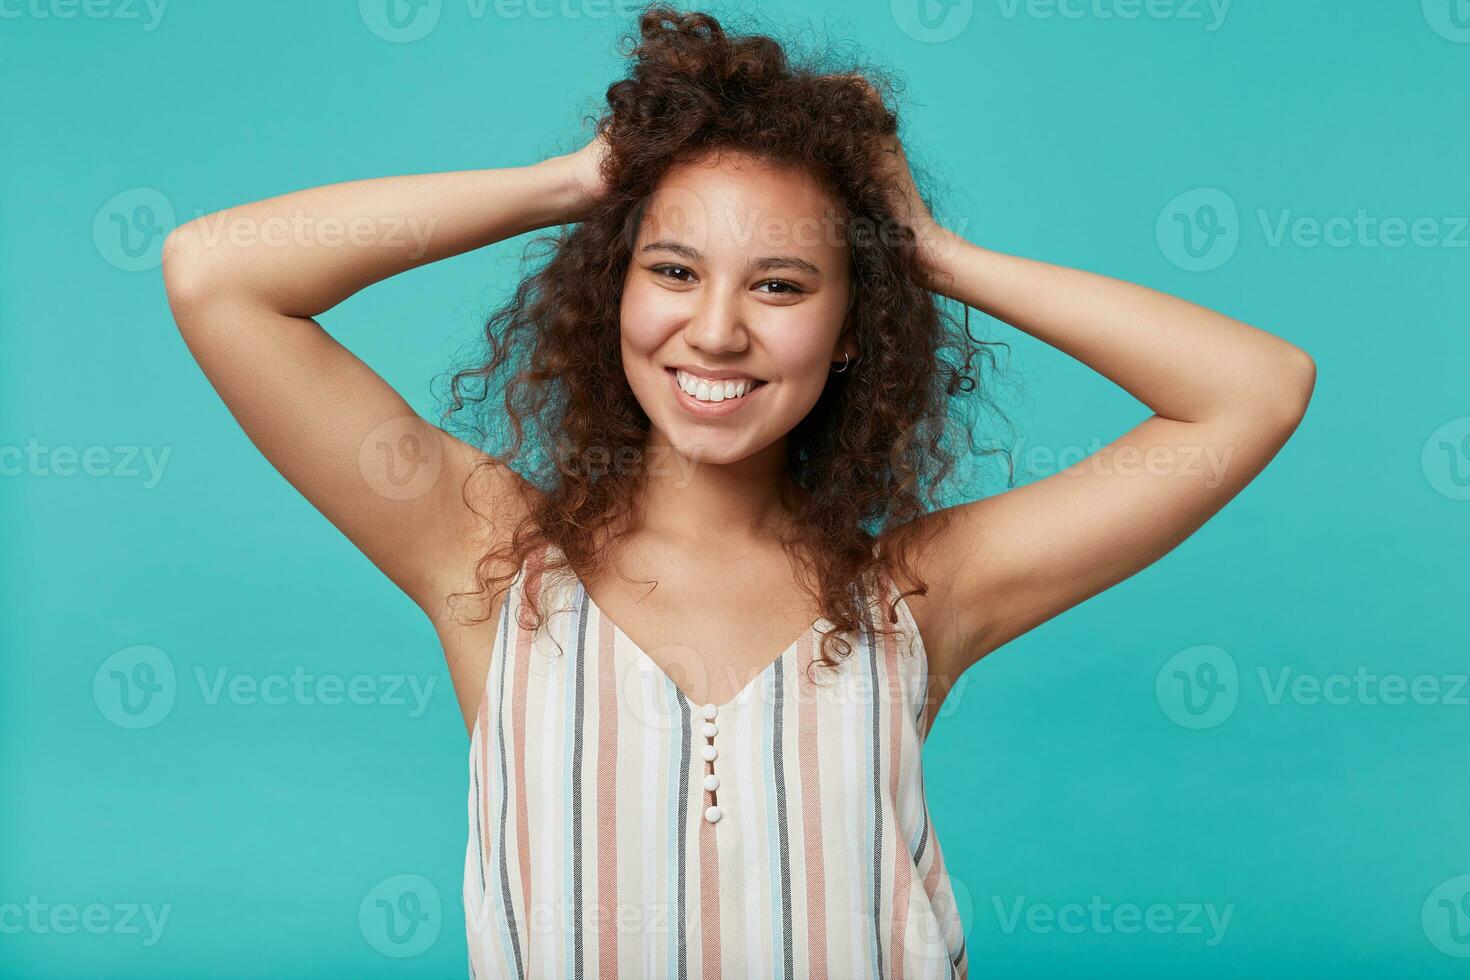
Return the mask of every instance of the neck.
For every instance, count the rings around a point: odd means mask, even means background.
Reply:
[[[645,467],[638,501],[639,527],[691,549],[708,547],[712,541],[723,541],[733,545],[755,545],[772,540],[789,528],[790,516],[781,488],[791,486],[785,470],[785,439],[733,463],[714,463],[682,454],[656,430],[650,433],[645,452]]]

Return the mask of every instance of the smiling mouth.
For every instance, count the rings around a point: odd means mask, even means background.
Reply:
[[[706,378],[691,384],[692,376],[674,367],[664,367],[663,374],[669,376],[669,387],[673,393],[673,399],[687,416],[708,420],[727,419],[755,401],[761,401],[760,390],[767,387],[766,382],[752,378],[730,379],[735,391],[739,391],[742,382],[749,382],[744,394],[735,394],[728,398],[723,397],[726,383],[711,382]],[[692,391],[686,390],[685,385],[692,386]],[[720,384],[718,392],[713,386]],[[699,398],[702,390],[705,398]],[[714,401],[714,397],[720,397],[720,401]]]
[[[711,380],[671,367],[665,367],[665,371],[682,394],[699,404],[715,406],[734,401],[741,401],[767,383],[763,380],[750,378]]]

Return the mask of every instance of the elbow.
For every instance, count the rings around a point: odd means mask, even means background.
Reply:
[[[196,309],[212,295],[216,294],[215,282],[217,278],[210,269],[214,265],[209,245],[193,221],[175,227],[166,237],[163,246],[161,271],[167,298],[177,324],[183,328],[191,311]]]
[[[1273,420],[1286,428],[1287,432],[1293,431],[1303,419],[1315,388],[1316,378],[1316,362],[1301,348],[1289,345],[1279,364],[1279,370],[1270,385],[1268,399]]]
[[[166,235],[163,246],[161,272],[168,301],[177,321],[182,310],[196,301],[198,295],[204,291],[200,278],[200,263],[197,253],[197,235],[188,223],[176,227]]]
[[[1291,380],[1288,385],[1290,395],[1289,402],[1293,407],[1298,419],[1304,415],[1315,388],[1317,373],[1315,361],[1304,350],[1294,347],[1291,357]]]

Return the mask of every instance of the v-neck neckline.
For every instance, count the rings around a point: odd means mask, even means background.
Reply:
[[[691,707],[699,709],[711,701],[697,701],[689,696],[658,662],[624,631],[620,625],[599,606],[575,571],[568,566],[567,570],[586,605],[597,612],[600,618],[608,624],[618,640],[644,662]],[[831,622],[821,615],[785,647],[753,677],[748,680],[734,696],[722,703],[715,703],[716,711],[720,713],[747,700],[747,695],[769,674],[784,661],[789,653],[817,631],[822,624]]]
[[[625,647],[633,652],[636,659],[646,663],[658,677],[677,693],[684,703],[698,710],[710,702],[697,702],[680,687],[660,664],[656,661],[610,616],[594,600],[582,579],[566,559],[565,553],[554,542],[547,540],[543,550],[543,560],[553,552],[564,562],[560,571],[569,576],[575,589],[580,592],[583,602],[608,623],[617,640],[614,648]],[[833,623],[823,615],[819,617],[784,648],[754,676],[747,681],[735,695],[726,701],[715,705],[717,713],[744,702],[752,690],[780,664],[786,660],[789,653],[809,637],[814,638],[824,623],[830,627]],[[859,584],[861,575],[848,588]],[[860,593],[866,597],[866,592],[859,586]],[[864,632],[860,621],[858,633]]]

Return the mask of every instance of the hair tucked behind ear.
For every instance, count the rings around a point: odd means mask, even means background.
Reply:
[[[873,616],[856,598],[882,595],[879,576],[901,569],[913,592],[927,592],[910,558],[939,527],[913,520],[938,506],[937,494],[962,453],[975,448],[959,395],[980,391],[976,360],[994,363],[993,351],[952,318],[925,287],[914,235],[888,210],[895,190],[878,152],[881,140],[897,133],[898,119],[888,104],[894,86],[877,70],[819,70],[817,57],[795,64],[781,43],[763,34],[729,35],[714,17],[655,4],[643,10],[629,44],[630,71],[606,91],[606,109],[594,121],[609,143],[602,174],[610,190],[580,222],[534,238],[527,256],[545,260],[488,319],[480,362],[453,375],[445,419],[466,424],[489,453],[508,465],[531,443],[531,462],[518,468],[537,489],[506,546],[484,555],[476,570],[485,608],[532,552],[551,541],[565,560],[555,564],[594,575],[604,566],[608,543],[627,533],[636,517],[635,497],[650,424],[626,381],[620,356],[619,304],[642,209],[661,176],[672,164],[717,148],[729,148],[812,174],[839,202],[855,282],[848,324],[860,353],[845,372],[832,374],[814,409],[788,436],[789,504],[799,533],[785,544],[828,620],[844,633],[860,626],[886,631],[897,618],[892,606]],[[835,642],[844,657],[852,648],[833,632],[821,641],[821,658]],[[510,423],[509,445],[489,446],[504,420]],[[499,404],[492,399],[495,383],[507,373]]]

